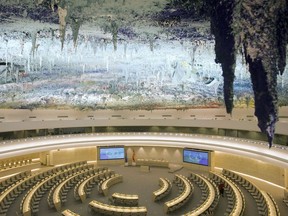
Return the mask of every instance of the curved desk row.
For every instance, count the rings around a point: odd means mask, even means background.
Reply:
[[[218,187],[214,181],[208,177],[203,175],[202,177],[206,179],[206,180],[210,182],[214,189],[215,193],[215,197],[213,202],[209,208],[207,212],[207,213],[212,214],[210,213],[214,213],[214,211],[218,204],[220,200],[220,192]]]
[[[167,213],[171,212],[179,208],[185,204],[188,201],[192,194],[194,189],[192,184],[191,183],[185,176],[179,175],[175,175],[175,180],[173,181],[177,184],[181,186],[183,186],[183,190],[181,194],[175,198],[171,200],[164,203],[164,212]]]
[[[98,189],[99,193],[103,193],[106,196],[108,196],[109,188],[113,185],[119,183],[123,181],[123,176],[118,174],[115,174],[111,176],[107,179],[100,181]]]
[[[80,215],[68,209],[65,210],[61,212],[62,216],[80,216]]]
[[[201,189],[202,195],[205,194],[204,200],[203,201],[200,206],[193,210],[184,215],[186,216],[189,216],[205,214],[208,213],[210,208],[216,197],[216,193],[213,185],[208,180],[201,176],[200,175],[191,173],[190,177],[195,180],[196,184],[199,184]],[[203,185],[202,187],[200,186]]]
[[[65,168],[61,167],[57,167],[44,172],[37,173],[33,175],[29,175],[24,178],[21,179],[13,184],[9,186],[3,191],[2,192],[0,196],[0,214],[5,214],[15,198],[23,191],[27,189],[28,187],[32,187],[34,185],[38,182],[41,181],[46,178],[50,175],[52,175],[58,171],[56,170],[61,170]]]
[[[3,190],[4,191],[7,188],[24,178],[30,175],[31,175],[31,171],[26,171],[19,173],[8,178],[9,179],[5,179],[5,180],[0,182],[0,192],[1,194]]]
[[[94,200],[89,203],[90,208],[92,208],[95,212],[106,215],[125,216],[131,216],[135,215],[140,216],[146,216],[147,214],[147,208],[145,207],[130,207],[116,206],[102,203],[98,201]]]
[[[280,215],[278,209],[277,211],[278,207],[276,203],[273,203],[271,195],[269,196],[263,191],[259,189],[256,185],[253,184],[249,181],[236,173],[233,172],[229,170],[223,169],[222,173],[229,178],[234,181],[238,183],[242,186],[252,195],[256,202],[258,207],[258,213],[261,215],[275,216],[279,216]]]
[[[265,199],[267,204],[268,204],[269,213],[271,213],[268,215],[275,215],[280,216],[280,212],[277,204],[276,203],[276,202],[272,196],[270,196],[272,195],[264,191],[261,191],[263,196],[264,196]]]
[[[20,206],[20,210],[24,216],[31,216],[31,215],[39,210],[39,203],[44,194],[47,190],[51,189],[54,184],[64,178],[71,174],[82,170],[86,168],[92,166],[85,163],[75,166],[69,166],[69,168],[65,170],[64,171],[60,169],[59,171],[48,176],[40,181],[38,181],[36,185],[30,189],[30,190],[23,198]]]
[[[80,198],[82,202],[84,202],[89,194],[93,185],[94,185],[99,182],[103,179],[107,178],[115,172],[110,170],[106,169],[89,176],[81,181],[75,186],[74,191],[74,197],[77,201]]]
[[[87,169],[80,170],[80,172],[77,172],[72,175],[67,177],[67,178],[62,180],[56,184],[50,189],[47,199],[48,206],[51,208],[53,208],[55,207],[58,211],[57,206],[61,206],[60,199],[62,203],[63,202],[66,202],[67,190],[71,188],[75,183],[76,185],[87,177],[93,175],[99,171],[99,168],[88,167]],[[58,196],[62,190],[62,188],[64,193],[61,192],[61,196]]]
[[[34,175],[29,175],[21,179],[8,187],[1,193],[0,198],[0,214],[5,214],[15,198],[23,191],[30,187],[34,187],[32,186],[37,184],[36,183],[41,181],[46,178],[56,173],[72,167],[78,167],[86,164],[86,162],[84,161],[80,161],[82,162],[79,162],[68,164],[54,168],[48,170],[43,172],[32,174]],[[23,204],[24,200],[21,204],[22,206]]]
[[[20,207],[20,209],[23,215],[26,216],[31,216],[33,212],[34,213],[38,211],[39,203],[41,198],[44,194],[47,189],[48,188],[53,186],[56,181],[56,176],[60,175],[58,174],[54,174],[54,175],[47,177],[42,181],[37,183],[34,187],[29,190],[22,200]]]
[[[130,194],[117,193],[113,193],[112,196],[113,203],[117,205],[130,206],[138,206],[139,197],[138,195]]]
[[[30,183],[29,180],[30,178],[32,183],[33,180],[31,176],[27,176],[26,178],[20,180],[12,185],[11,185],[2,192],[0,196],[0,215],[6,215],[6,213],[13,201],[20,193],[26,189],[27,189],[29,184],[25,184],[26,181],[26,183]]]
[[[37,182],[42,180],[43,179],[48,176],[48,172],[42,172],[42,173],[31,175],[28,176],[16,182],[12,185],[11,185],[2,192],[0,196],[0,214],[5,214],[15,198],[23,191],[32,186],[36,184]]]
[[[153,201],[157,201],[160,200],[166,196],[171,192],[172,188],[172,184],[169,179],[165,178],[160,178],[159,180],[159,184],[160,188],[157,190],[153,192]]]
[[[244,214],[245,206],[245,199],[243,194],[236,184],[235,184],[230,180],[224,176],[223,175],[211,172],[210,171],[210,176],[215,182],[219,183],[221,182],[225,182],[228,199],[228,208],[225,212],[231,216],[240,216]]]
[[[93,169],[91,169],[87,168],[89,169],[84,169],[72,174],[59,184],[57,185],[54,191],[52,197],[53,201],[53,205],[59,212],[61,209],[62,203],[65,203],[66,201],[66,197],[69,189],[75,185],[76,183],[90,173],[89,172],[89,171],[93,171]]]
[[[50,189],[47,199],[48,206],[51,208],[55,208],[54,207],[58,210],[56,206],[59,205],[62,206],[59,203],[61,199],[64,203],[66,200],[65,196],[67,195],[67,190],[71,188],[74,184],[78,185],[77,184],[87,177],[96,173],[99,171],[99,168],[96,168],[92,165],[86,165],[88,166],[84,166],[84,168],[79,171],[72,174],[68,176],[67,177],[66,179],[62,179]],[[63,198],[57,198],[60,192],[61,192],[61,196],[59,196]],[[62,189],[63,191],[65,193],[62,193]]]

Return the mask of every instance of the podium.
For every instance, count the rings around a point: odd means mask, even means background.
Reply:
[[[150,172],[150,166],[141,165],[140,167],[140,171],[143,172]]]

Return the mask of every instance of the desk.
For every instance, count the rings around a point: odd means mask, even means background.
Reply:
[[[206,179],[198,175],[196,175],[200,178],[201,178],[208,187],[209,194],[208,194],[207,198],[203,203],[203,204],[199,206],[199,207],[192,211],[184,215],[186,216],[191,215],[191,216],[196,215],[200,215],[209,209],[209,208],[212,204],[214,200],[216,195],[215,190],[212,184]]]
[[[30,216],[32,215],[31,208],[31,202],[32,198],[36,192],[46,181],[41,181],[43,182],[38,182],[36,186],[35,186],[30,190],[25,198],[23,203],[23,207],[22,212],[24,216]]]
[[[53,203],[57,211],[60,211],[61,209],[62,202],[66,202],[62,200],[61,201],[61,196],[63,196],[62,190],[65,186],[67,184],[79,176],[84,175],[84,173],[91,171],[88,169],[83,169],[71,175],[71,176],[67,178],[59,184],[56,188],[53,193]]]
[[[185,176],[179,175],[175,175],[176,179],[180,181],[184,186],[183,192],[177,197],[171,200],[164,203],[164,209],[165,213],[167,213],[171,211],[175,210],[185,204],[188,199],[192,194],[193,190],[193,187],[190,182]]]
[[[64,216],[80,216],[80,215],[68,209],[65,210],[60,213]]]
[[[116,206],[102,203],[98,201],[94,200],[90,202],[89,205],[93,210],[100,213],[106,212],[108,211],[109,213],[107,214],[111,215],[111,214],[115,215],[119,213],[122,215],[132,215],[143,216],[147,215],[147,208],[145,207],[130,207]]]
[[[29,178],[27,176],[27,179],[22,179],[17,182],[16,182],[12,185],[11,185],[2,192],[0,196],[0,215],[2,215],[6,214],[7,210],[11,203],[10,200],[11,200],[11,196],[14,197],[18,195],[18,194],[15,195],[11,194],[13,191],[18,189],[18,185],[19,186]],[[16,191],[15,193],[17,193]]]
[[[69,178],[59,184],[56,188],[53,194],[53,203],[57,211],[60,211],[61,209],[61,205],[60,192],[62,188],[73,176]]]
[[[213,172],[210,173],[216,177],[217,178],[222,180],[220,181],[225,181],[225,182],[232,190],[234,194],[235,198],[235,203],[233,208],[230,214],[232,216],[237,216],[241,215],[241,214],[245,207],[245,201],[243,195],[241,191],[232,181],[228,179],[223,176]]]
[[[159,185],[162,187],[157,190],[153,192],[153,201],[156,201],[161,199],[162,198],[171,191],[172,187],[172,186],[169,180],[167,179],[160,178],[159,181]]]
[[[115,174],[115,175],[105,180],[101,185],[101,189],[105,196],[109,195],[108,194],[108,191],[109,187],[110,187],[115,184],[119,183],[123,181],[123,176],[118,174]]]
[[[277,209],[273,201],[267,193],[268,192],[262,191],[261,192],[264,198],[266,203],[267,203],[268,211],[268,215],[271,216],[275,216],[279,215],[277,211]]]
[[[79,185],[78,190],[78,194],[83,204],[87,197],[85,190],[87,183],[94,180],[104,177],[104,174],[109,171],[107,170],[106,170],[102,173],[98,173],[94,175],[89,177],[86,179]]]
[[[32,215],[31,206],[31,202],[33,197],[38,190],[41,189],[42,185],[44,187],[45,184],[57,176],[61,175],[60,174],[60,172],[56,173],[55,173],[50,176],[48,176],[44,179],[40,181],[38,181],[36,185],[29,191],[27,195],[24,199],[22,209],[22,214],[25,216],[30,216]]]
[[[150,166],[141,165],[140,167],[140,171],[143,172],[150,172]]]
[[[151,166],[164,167],[168,167],[169,163],[168,161],[159,159],[137,159],[136,161],[137,165],[144,166]]]
[[[138,202],[139,198],[138,195],[127,194],[117,193],[113,193],[112,196],[113,201],[115,204],[124,205],[134,206],[138,206]]]

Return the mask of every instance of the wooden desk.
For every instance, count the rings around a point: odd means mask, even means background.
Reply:
[[[109,187],[110,187],[115,184],[119,183],[123,181],[123,176],[118,174],[115,174],[115,175],[105,180],[101,185],[101,189],[105,196],[108,196],[108,191]]]
[[[68,209],[65,210],[60,213],[64,216],[80,216],[80,215]]]
[[[113,202],[116,204],[134,206],[138,206],[138,203],[139,199],[138,195],[127,194],[117,193],[113,193],[112,196]]]
[[[0,205],[1,212],[0,210],[0,215],[2,215],[6,214],[7,210],[7,209],[10,205],[10,199],[9,195],[15,190],[24,182],[31,177],[27,177],[26,179],[22,179],[17,182],[16,182],[12,185],[9,186],[11,187],[5,188],[7,189],[3,191],[0,196],[0,204],[1,206]],[[16,194],[15,196],[17,196]]]
[[[78,176],[84,175],[84,173],[91,171],[88,169],[84,169],[82,170],[77,172],[73,174],[62,182],[57,186],[53,193],[53,203],[57,211],[60,211],[61,209],[62,202],[61,198],[61,194],[60,194],[63,187],[70,182],[70,181]]]
[[[169,163],[168,161],[159,159],[137,159],[136,161],[137,165],[144,166],[150,166],[154,167],[152,166],[161,167],[168,167]]]
[[[53,194],[53,203],[57,211],[60,211],[61,209],[61,205],[60,192],[62,188],[73,176],[69,178],[59,184],[56,188]]]
[[[232,181],[228,179],[223,176],[213,172],[210,172],[214,175],[219,179],[221,179],[221,181],[224,181],[232,190],[235,196],[235,204],[230,214],[230,216],[238,216],[242,214],[245,207],[245,201],[243,195],[241,191]]]
[[[172,187],[172,186],[168,179],[160,178],[159,181],[159,185],[162,187],[157,190],[153,192],[153,201],[159,200],[162,195],[164,196],[166,192],[167,194],[169,191]]]
[[[139,216],[139,215],[143,216],[147,215],[147,208],[145,207],[123,207],[106,204],[100,202],[95,200],[94,200],[89,203],[89,206],[97,212],[101,212],[106,211],[110,212],[110,214],[117,214],[119,213],[125,215],[135,215]]]
[[[22,208],[22,214],[25,216],[31,216],[32,213],[31,208],[31,202],[33,197],[37,191],[39,189],[55,177],[60,176],[61,173],[67,173],[75,168],[75,169],[79,167],[77,167],[78,163],[80,167],[82,163],[81,162],[77,162],[75,166],[76,166],[76,168],[71,165],[70,167],[66,169],[61,172],[61,167],[59,167],[55,168],[55,173],[53,173],[42,180],[37,182],[37,183],[28,193],[24,200]],[[58,170],[57,172],[58,168],[60,169],[59,172]],[[85,162],[84,165],[82,166],[85,166]],[[53,168],[52,170],[54,170]]]
[[[30,216],[32,215],[31,208],[31,202],[33,197],[38,189],[40,189],[46,183],[50,180],[55,177],[55,173],[54,175],[46,177],[43,181],[39,182],[30,190],[25,198],[23,203],[22,214],[25,216]]]
[[[183,192],[177,197],[171,200],[164,203],[164,212],[167,213],[173,209],[174,210],[175,210],[185,204],[189,197],[192,195],[193,190],[192,186],[193,187],[190,182],[187,178],[181,175],[175,175],[177,180],[178,178],[180,182],[183,183],[184,187]],[[175,208],[172,208],[173,207]]]
[[[216,195],[215,190],[213,186],[208,180],[204,178],[199,175],[196,175],[203,180],[208,187],[208,191],[209,193],[206,200],[204,201],[202,205],[199,206],[199,207],[192,211],[186,214],[185,215],[185,216],[189,216],[200,215],[207,211],[213,202],[215,198]]]
[[[140,171],[143,172],[150,172],[150,166],[145,165],[141,165],[140,167]]]
[[[275,206],[273,201],[269,195],[266,193],[268,192],[262,191],[261,192],[264,197],[266,204],[267,202],[268,211],[268,215],[271,216],[277,216],[281,214],[278,214],[277,210],[277,206]]]
[[[85,188],[88,182],[94,179],[99,179],[104,177],[106,172],[107,173],[111,171],[109,170],[104,170],[104,171],[100,173],[96,173],[96,174],[91,176],[83,181],[78,188],[78,194],[83,204],[86,199],[87,197],[85,190]]]

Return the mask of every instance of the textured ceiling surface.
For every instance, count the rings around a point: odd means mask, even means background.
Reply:
[[[74,107],[86,109],[110,108],[114,109],[125,108],[143,108],[150,109],[162,107],[224,107],[222,69],[220,65],[215,63],[214,38],[210,32],[210,23],[204,19],[199,19],[176,7],[172,7],[167,0],[152,1],[148,0],[125,0],[51,1],[8,1],[1,5],[0,62],[0,87],[1,99],[0,104],[2,108],[25,108]],[[249,72],[240,54],[237,59],[234,103],[236,107],[254,106],[253,95]],[[287,89],[284,84],[288,82],[287,73],[278,78],[280,104],[287,105],[285,95]]]
[[[283,0],[260,1],[236,0],[215,0],[211,1],[203,0],[192,1],[186,0],[85,0],[81,1],[71,0],[17,0],[2,0],[0,4],[0,20],[1,24],[0,43],[0,108],[46,108],[113,109],[135,109],[214,107],[226,107],[226,112],[231,114],[233,107],[254,107],[260,130],[268,135],[270,144],[275,132],[275,124],[278,119],[278,106],[286,106],[288,102],[286,55],[288,38],[288,4]]]

